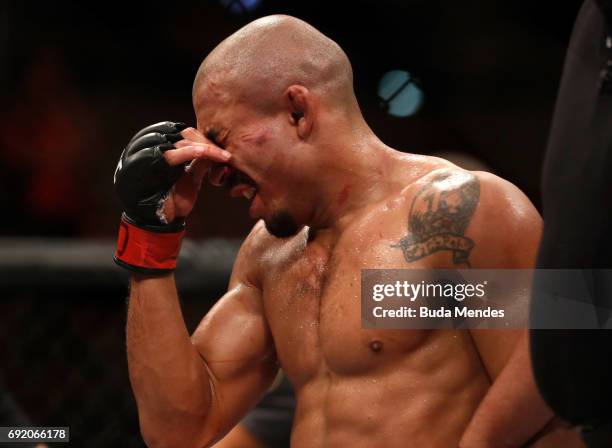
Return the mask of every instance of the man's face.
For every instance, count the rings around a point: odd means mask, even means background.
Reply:
[[[304,224],[308,216],[308,189],[303,188],[303,161],[295,128],[282,113],[275,115],[263,115],[243,104],[223,105],[220,101],[215,108],[210,100],[205,107],[196,107],[198,128],[208,139],[231,153],[233,157],[227,165],[216,164],[211,170],[209,177],[211,183],[228,189],[232,197],[243,197],[251,202],[249,213],[253,219],[263,219],[269,232],[276,237],[287,237],[296,234]]]

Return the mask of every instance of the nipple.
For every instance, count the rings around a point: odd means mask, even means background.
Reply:
[[[370,347],[372,351],[376,353],[381,351],[383,346],[383,344],[381,341],[375,340],[370,343]]]

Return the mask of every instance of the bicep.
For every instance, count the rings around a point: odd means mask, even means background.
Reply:
[[[273,380],[277,370],[276,357],[272,337],[264,315],[260,291],[256,288],[240,282],[233,282],[233,286],[215,305],[204,318],[192,335],[192,341],[203,360],[210,376],[213,395],[211,414],[223,433],[229,430],[261,397]]]

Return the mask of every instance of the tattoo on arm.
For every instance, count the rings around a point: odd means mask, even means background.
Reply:
[[[475,242],[464,235],[479,201],[480,186],[477,178],[470,174],[437,174],[431,182],[417,192],[412,203],[408,219],[408,234],[392,247],[400,247],[407,262],[412,262],[436,252],[447,250],[453,252],[453,263],[458,264],[463,263],[470,266],[468,258]]]

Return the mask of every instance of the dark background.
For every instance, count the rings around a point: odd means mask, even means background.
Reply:
[[[334,2],[265,0],[249,14],[233,14],[217,0],[202,0],[177,2],[88,2],[70,3],[5,1],[0,4],[0,232],[2,243],[0,322],[0,377],[15,401],[36,425],[71,425],[73,446],[140,446],[135,409],[128,383],[124,344],[125,284],[84,282],[80,272],[67,270],[50,285],[35,281],[40,272],[20,271],[18,276],[5,266],[12,254],[5,246],[13,238],[113,239],[120,214],[112,189],[112,173],[123,146],[140,127],[165,119],[194,123],[190,87],[200,61],[221,40],[252,19],[272,13],[287,13],[306,20],[338,42],[346,51],[354,66],[356,92],[368,123],[385,143],[400,150],[424,154],[457,153],[472,156],[521,188],[538,207],[541,165],[564,56],[574,19],[581,2],[474,0],[461,2],[436,0]],[[246,214],[246,202],[229,200],[224,192],[206,188],[188,227],[189,238],[243,238],[253,224]],[[426,99],[419,113],[407,118],[392,118],[380,107],[375,88],[381,76],[390,69],[404,69],[419,77]],[[191,329],[221,291],[210,289],[183,295],[186,317]]]

